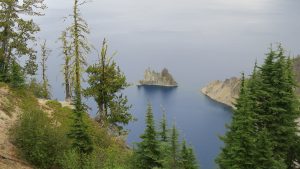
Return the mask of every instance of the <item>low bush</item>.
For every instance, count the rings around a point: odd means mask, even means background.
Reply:
[[[30,80],[27,86],[30,91],[38,98],[46,99],[50,99],[51,94],[50,91],[47,91],[43,84],[39,82],[34,78]]]
[[[31,92],[24,89],[13,89],[12,96],[18,101],[20,109],[24,112],[16,123],[11,130],[11,136],[14,143],[17,147],[23,159],[40,169],[76,169],[80,166],[79,163],[83,161],[85,168],[83,169],[128,169],[127,166],[131,151],[126,148],[126,143],[123,141],[110,136],[106,129],[99,127],[99,124],[90,118],[88,114],[84,114],[83,120],[88,126],[88,132],[92,139],[93,145],[95,149],[93,153],[89,155],[84,155],[80,157],[76,151],[71,148],[72,140],[67,136],[70,130],[70,125],[72,124],[73,110],[68,107],[62,107],[61,103],[57,101],[48,101],[46,104],[49,109],[47,109],[51,115],[49,115],[41,110],[42,107],[39,105],[37,100]]]
[[[64,153],[62,158],[60,162],[61,164],[62,169],[100,169],[101,167],[101,162],[97,155],[97,153],[93,153],[89,155],[84,155],[80,156],[75,150],[70,150],[65,153]],[[83,166],[83,168],[79,168],[82,166]],[[82,163],[83,165],[80,164]]]
[[[27,161],[41,169],[48,169],[59,164],[59,157],[64,153],[67,148],[65,144],[66,142],[63,133],[59,132],[57,126],[56,128],[52,121],[47,115],[47,114],[42,111],[38,110],[31,110],[33,111],[24,112],[16,124],[11,131],[15,144],[20,151],[20,153]]]

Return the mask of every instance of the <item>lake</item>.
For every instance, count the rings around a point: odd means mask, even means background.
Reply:
[[[187,0],[153,0],[149,1],[137,0],[95,0],[81,7],[83,16],[89,24],[91,31],[89,38],[94,47],[98,51],[104,37],[108,39],[109,45],[109,53],[117,52],[115,59],[128,78],[129,82],[134,83],[143,78],[144,70],[150,67],[158,71],[166,66],[180,86],[174,89],[160,88],[138,88],[134,86],[129,87],[125,92],[133,106],[131,112],[139,120],[127,126],[131,131],[128,137],[128,144],[139,140],[139,136],[144,130],[144,119],[147,103],[152,102],[155,117],[158,121],[162,116],[161,106],[166,110],[169,123],[175,122],[181,134],[194,147],[202,169],[215,169],[214,161],[223,143],[217,138],[226,131],[225,124],[230,122],[231,112],[229,108],[211,100],[200,93],[200,89],[211,81],[217,79],[221,80],[233,76],[239,76],[243,70],[246,74],[250,72],[256,59],[260,64],[271,43],[275,44],[281,42],[288,52],[293,56],[300,53],[300,24],[299,20],[300,12],[300,1],[292,0]],[[52,50],[49,60],[49,80],[51,84],[54,98],[61,100],[64,98],[64,93],[62,73],[62,54],[58,40],[59,35],[69,22],[63,22],[63,18],[72,12],[72,0],[44,0],[49,5],[44,16],[36,19],[42,30],[39,34],[39,40],[47,39],[48,45]],[[97,52],[95,51],[88,56],[88,63],[94,63],[97,59]],[[93,108],[91,113],[93,116],[96,110],[93,102],[90,98],[87,103]]]

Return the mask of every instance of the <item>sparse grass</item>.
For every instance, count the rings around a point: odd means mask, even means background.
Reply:
[[[24,112],[32,110],[40,110],[40,109],[37,98],[34,96],[32,92],[31,92],[25,88],[21,88],[19,89],[12,89],[12,93],[14,98],[18,100],[18,105]]]
[[[1,108],[1,109],[4,113],[10,117],[12,117],[12,111],[13,113],[15,109],[15,105],[13,104],[9,101],[5,101],[5,103],[2,103]]]
[[[13,96],[9,93],[4,95],[6,96],[1,98],[1,104],[0,102],[1,107],[0,108],[4,113],[10,117],[12,117],[12,113],[15,111],[16,103],[14,99],[14,96]],[[3,83],[0,83],[0,88],[4,88],[9,87]]]

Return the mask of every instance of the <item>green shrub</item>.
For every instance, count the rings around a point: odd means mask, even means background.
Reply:
[[[46,105],[49,106],[49,107],[55,109],[53,110],[58,110],[62,108],[62,104],[58,101],[56,100],[50,100],[46,102]]]
[[[62,169],[100,169],[101,167],[99,157],[98,159],[96,153],[89,155],[84,155],[80,157],[80,155],[74,150],[70,150],[63,154],[63,157],[60,162],[62,167]],[[83,163],[83,168],[79,168],[81,167],[80,163]]]
[[[114,145],[112,146],[107,148],[104,153],[105,158],[104,159],[104,163],[102,168],[105,169],[129,169],[130,167],[129,162],[130,164],[130,151],[126,150],[123,150],[125,149],[118,146]]]
[[[60,102],[51,100],[46,102],[47,107],[48,106],[51,113],[51,118],[41,110],[37,100],[34,96],[31,91],[24,88],[12,89],[12,97],[16,99],[20,108],[24,112],[20,117],[16,124],[11,130],[11,135],[13,140],[24,160],[26,160],[37,168],[42,169],[77,169],[81,159],[85,166],[85,169],[128,169],[127,165],[130,154],[130,150],[125,148],[125,143],[110,136],[105,128],[100,128],[98,123],[94,121],[86,114],[83,115],[83,120],[88,126],[88,132],[92,139],[95,150],[91,155],[80,157],[75,151],[71,149],[71,140],[66,136],[69,132],[72,121],[73,110],[68,107],[62,107]],[[112,165],[115,168],[111,168]]]
[[[36,80],[37,79],[33,78],[29,81],[28,85],[28,89],[38,98],[49,99],[51,95],[50,91],[46,90],[45,89],[44,85]]]
[[[24,112],[14,127],[13,127],[11,132],[16,145],[20,151],[20,153],[27,161],[41,169],[47,169],[57,165],[59,158],[63,153],[66,149],[66,140],[63,133],[59,132],[57,127],[53,124],[50,118],[43,112],[39,110],[31,110],[33,111]]]
[[[13,61],[12,64],[10,78],[10,85],[14,88],[23,88],[25,85],[25,75],[23,70],[21,66],[17,63],[15,62],[17,61]]]

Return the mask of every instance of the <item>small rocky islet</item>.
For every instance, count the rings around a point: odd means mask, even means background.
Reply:
[[[144,75],[144,79],[139,81],[138,87],[139,86],[153,86],[170,87],[178,87],[178,85],[176,81],[174,80],[173,76],[169,73],[168,69],[164,68],[161,72],[157,72],[149,68],[145,70]]]

